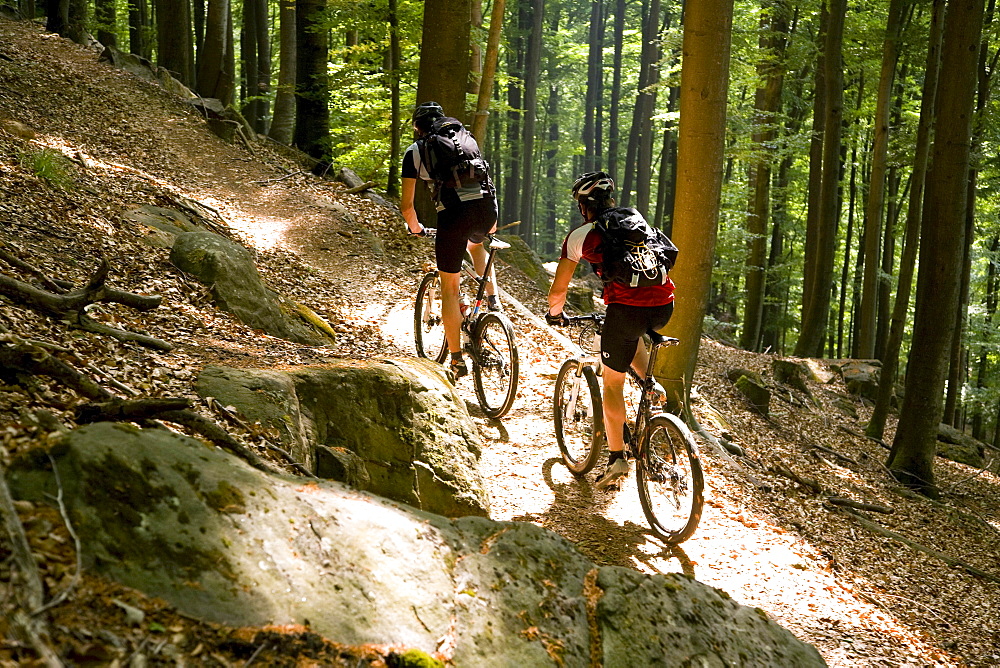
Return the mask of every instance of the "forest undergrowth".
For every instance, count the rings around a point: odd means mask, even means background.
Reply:
[[[251,149],[218,141],[193,109],[146,82],[97,62],[97,53],[42,32],[36,25],[0,21],[0,250],[16,260],[0,260],[0,273],[37,285],[54,277],[84,286],[106,259],[110,287],[164,298],[162,307],[143,313],[119,304],[94,304],[88,315],[110,327],[146,333],[174,346],[158,351],[84,331],[0,297],[0,344],[28,341],[119,395],[183,398],[264,458],[272,435],[239,422],[197,397],[192,383],[206,364],[281,368],[339,358],[411,356],[412,294],[431,253],[430,244],[407,237],[397,213],[307,172],[262,144]],[[490,492],[493,519],[532,522],[566,536],[593,562],[648,572],[683,572],[727,592],[738,602],[761,609],[819,650],[831,666],[1000,666],[1000,528],[1000,482],[994,474],[938,459],[942,500],[934,503],[901,490],[884,469],[885,445],[862,436],[868,405],[831,373],[831,382],[808,381],[808,393],[788,388],[775,392],[769,415],[762,415],[734,390],[725,373],[734,367],[756,371],[774,387],[770,356],[746,353],[707,338],[702,342],[692,411],[711,433],[728,438],[743,450],[738,471],[704,444],[708,503],[697,534],[681,546],[666,546],[648,534],[633,483],[612,494],[598,492],[588,479],[575,479],[559,462],[549,413],[555,371],[568,352],[515,308],[507,308],[518,329],[522,377],[513,412],[502,421],[487,420],[477,408],[470,379],[457,383],[485,443],[481,467]],[[57,507],[16,503],[49,599],[64,598],[47,612],[48,644],[69,664],[123,665],[140,659],[159,665],[387,665],[397,647],[343,647],[304,628],[230,629],[189,618],[165,604],[78,569],[75,538]],[[338,334],[336,344],[314,349],[263,335],[213,307],[209,291],[170,265],[168,250],[151,243],[149,232],[126,214],[144,204],[185,211],[194,204],[222,232],[252,248],[265,282],[323,316]],[[47,377],[26,378],[0,372],[0,427],[3,461],[57,438],[60,429],[73,427],[80,394]],[[0,538],[0,636],[8,637],[10,614],[17,602],[9,542]],[[502,266],[501,285],[535,314],[544,310],[544,291],[515,269]],[[32,650],[6,639],[0,647],[0,665],[26,665]],[[846,510],[838,498],[870,505],[868,510]]]

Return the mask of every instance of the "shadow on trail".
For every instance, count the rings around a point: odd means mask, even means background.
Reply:
[[[582,554],[600,566],[612,565],[658,573],[676,572],[677,568],[665,568],[665,563],[676,559],[682,573],[695,578],[694,564],[679,546],[669,545],[653,535],[647,526],[628,521],[621,524],[605,516],[618,494],[635,493],[631,477],[621,491],[609,493],[597,490],[592,480],[593,475],[575,477],[570,483],[556,483],[552,475],[553,466],[563,466],[562,459],[553,457],[543,463],[543,478],[556,497],[544,513],[527,513],[511,519],[532,522],[559,534],[573,543]]]

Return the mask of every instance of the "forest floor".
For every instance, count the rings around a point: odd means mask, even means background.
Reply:
[[[96,53],[42,32],[37,26],[0,19],[0,128],[0,207],[0,244],[46,273],[84,283],[104,256],[113,263],[111,283],[122,289],[163,295],[169,306],[144,315],[104,304],[90,315],[121,327],[138,329],[176,344],[174,351],[161,353],[77,332],[9,301],[0,299],[0,323],[17,335],[66,349],[63,358],[81,369],[152,396],[194,396],[193,379],[206,364],[265,367],[318,363],[334,357],[411,356],[412,299],[419,278],[431,256],[430,243],[405,237],[398,214],[310,175],[262,145],[251,151],[216,139],[191,109],[154,86],[98,62]],[[770,416],[762,416],[733,390],[725,371],[747,367],[770,379],[772,356],[743,352],[706,338],[702,341],[692,411],[711,433],[724,433],[745,450],[741,474],[704,446],[707,504],[697,533],[681,546],[667,546],[649,534],[632,479],[617,493],[598,492],[589,477],[576,480],[560,462],[551,425],[551,397],[556,369],[568,354],[544,328],[507,309],[517,328],[522,378],[513,411],[501,421],[486,419],[478,408],[470,378],[457,383],[485,444],[480,468],[490,490],[492,519],[532,522],[563,535],[596,564],[620,566],[647,573],[682,572],[729,593],[736,602],[761,609],[804,641],[815,644],[830,666],[1000,666],[1000,481],[992,474],[938,458],[936,470],[943,497],[935,503],[901,491],[884,469],[885,446],[861,436],[868,405],[846,391],[840,378],[772,400]],[[157,601],[88,573],[77,581],[73,540],[57,510],[21,502],[18,507],[50,595],[67,590],[67,600],[49,611],[50,644],[71,664],[123,665],[141,658],[159,665],[382,665],[392,647],[343,647],[300,628],[230,629],[192,619]],[[217,222],[254,250],[266,282],[322,314],[340,335],[334,346],[310,348],[266,336],[213,309],[206,291],[171,266],[165,250],[151,247],[123,213],[144,203],[172,207],[192,199],[218,211]],[[28,387],[0,384],[0,427],[3,462],[51,437],[31,414],[46,410],[69,427],[78,396],[41,378]],[[499,282],[535,314],[544,311],[544,292],[511,267],[501,267]],[[826,501],[830,495],[890,507],[892,514],[869,514],[869,521],[898,535],[878,533]],[[0,635],[5,636],[14,594],[6,539],[0,540]],[[73,158],[59,179],[40,177],[36,157],[43,149]],[[25,665],[31,652],[6,639],[0,645],[0,665]],[[14,136],[9,119],[34,129],[34,136]],[[941,554],[987,573],[979,576],[943,560]],[[0,263],[2,270],[27,281],[38,278]],[[798,484],[776,470],[792,471],[810,484]],[[932,549],[936,555],[907,546],[901,539]],[[254,446],[259,435],[235,432]]]

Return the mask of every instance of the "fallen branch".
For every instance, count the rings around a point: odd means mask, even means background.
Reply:
[[[896,532],[890,530],[862,516],[855,511],[848,508],[842,508],[841,512],[855,520],[863,527],[872,532],[897,541],[913,549],[933,557],[951,566],[960,568],[972,575],[994,583],[1000,583],[1000,576],[980,569],[961,560],[929,547],[916,542]]]
[[[161,412],[157,418],[182,425],[203,436],[216,445],[245,461],[258,470],[274,474],[285,474],[281,470],[261,458],[251,449],[236,439],[214,422],[190,410],[175,410]]]
[[[110,336],[124,342],[135,342],[147,347],[165,351],[171,350],[173,346],[167,342],[145,335],[117,329],[98,322],[85,313],[86,306],[98,302],[119,303],[143,311],[155,308],[162,302],[158,296],[146,296],[114,290],[104,286],[111,266],[103,259],[101,264],[86,286],[80,289],[60,294],[43,290],[5,274],[0,274],[0,293],[19,304],[69,323],[83,330]],[[62,288],[68,283],[61,281],[51,281]]]
[[[876,512],[886,514],[891,514],[895,511],[893,508],[876,504],[861,502],[846,498],[840,497],[829,497],[825,500],[831,504],[836,506],[847,507],[872,512]]]
[[[34,617],[27,612],[42,608],[44,592],[41,578],[7,483],[5,469],[0,462],[0,512],[12,549],[12,562],[15,569],[20,575],[21,586],[14,586],[13,590],[17,607],[9,618],[12,634],[20,638],[31,647],[46,665],[54,668],[62,665],[61,661],[44,639],[48,635],[46,625],[40,617]]]
[[[841,460],[855,465],[856,467],[861,465],[854,459],[848,456],[842,454],[830,448],[814,443],[807,444],[811,447],[831,455]]]
[[[368,181],[361,184],[347,189],[343,191],[343,194],[356,194],[362,192],[371,188],[375,186],[376,182],[372,181]]]
[[[839,429],[853,436],[877,443],[878,445],[887,450],[891,450],[891,447],[882,439],[869,436],[863,433],[857,432],[843,425],[839,425]]]
[[[152,419],[167,411],[177,411],[190,408],[190,401],[185,398],[153,398],[126,400],[116,398],[106,402],[85,404],[78,406],[75,412],[75,418],[78,423],[87,424],[102,421],[134,421]]]
[[[249,182],[252,184],[258,184],[265,185],[280,182],[292,177],[299,175],[304,175],[308,173],[304,171],[300,170],[292,172],[280,177],[276,178],[263,180],[253,181]]]
[[[47,376],[62,383],[82,396],[89,399],[103,401],[112,399],[113,395],[91,379],[39,347],[20,342],[10,344],[0,343],[0,367],[35,375]]]
[[[824,490],[821,484],[815,480],[804,478],[797,474],[793,470],[781,463],[779,463],[768,469],[772,472],[791,480],[796,483],[811,490],[816,494],[823,494]]]
[[[265,439],[265,446],[269,449],[282,455],[289,465],[305,476],[314,478],[317,477],[302,464],[295,459],[289,452]],[[219,401],[213,397],[210,402],[210,406],[222,413],[224,417],[237,426],[248,432],[254,431],[248,425]]]

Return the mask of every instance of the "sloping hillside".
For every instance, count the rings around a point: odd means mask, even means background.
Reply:
[[[387,357],[411,355],[412,294],[431,251],[428,243],[407,238],[395,213],[310,174],[263,144],[250,149],[217,140],[193,109],[155,86],[98,62],[97,54],[25,24],[0,20],[0,246],[0,273],[42,286],[42,275],[85,285],[105,258],[111,264],[107,284],[122,291],[163,296],[163,307],[143,313],[118,304],[95,304],[88,314],[105,325],[148,334],[174,345],[168,353],[73,329],[56,319],[0,297],[0,332],[4,342],[30,341],[81,373],[126,395],[196,398],[192,380],[207,363],[261,367],[319,363],[334,357]],[[561,464],[551,428],[550,401],[555,370],[567,354],[550,335],[510,308],[518,331],[523,380],[513,412],[500,423],[481,416],[469,378],[457,384],[486,443],[482,461],[495,519],[533,522],[570,538],[591,561],[649,572],[682,572],[724,590],[740,603],[760,608],[819,650],[831,666],[998,666],[1000,639],[994,612],[1000,605],[999,480],[989,473],[939,459],[942,504],[915,498],[896,488],[882,466],[884,447],[860,436],[867,408],[835,375],[830,384],[809,381],[809,394],[790,389],[772,399],[769,418],[754,411],[725,378],[731,368],[753,369],[774,385],[770,357],[737,351],[707,339],[703,342],[693,411],[706,427],[743,447],[742,475],[705,447],[708,505],[696,536],[679,547],[665,546],[648,534],[633,484],[614,494],[598,493],[589,480],[575,480]],[[20,503],[18,509],[51,597],[66,591],[65,600],[51,609],[52,646],[74,663],[146,660],[208,665],[246,663],[293,665],[298,661],[337,665],[381,665],[389,648],[346,648],[301,629],[224,629],[183,617],[161,603],[76,570],[73,538],[56,509]],[[252,248],[266,282],[325,317],[338,334],[336,345],[315,349],[265,336],[213,307],[207,290],[170,265],[168,251],[149,242],[150,232],[125,214],[143,205],[198,211],[222,231]],[[46,377],[25,378],[0,369],[0,418],[4,460],[44,444],[62,427],[73,428],[78,395]],[[515,270],[504,267],[501,283],[536,314],[543,310],[544,293]],[[217,407],[197,406],[264,457],[267,436],[230,421]],[[891,515],[868,511],[864,522],[828,502],[833,496],[893,509]],[[0,539],[0,582],[11,580],[8,544]],[[12,663],[23,651],[10,642],[0,646],[0,662]]]

